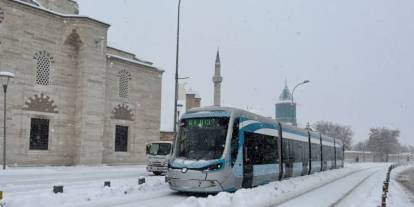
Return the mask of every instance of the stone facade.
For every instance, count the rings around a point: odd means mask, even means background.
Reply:
[[[187,111],[193,108],[197,108],[200,107],[201,103],[201,99],[197,94],[193,93],[187,93],[186,96],[186,111]]]
[[[167,131],[161,131],[160,134],[160,140],[163,141],[174,141],[175,136],[175,132],[171,131],[173,132]]]
[[[16,73],[16,78],[10,82],[8,91],[7,116],[7,160],[9,164],[28,165],[85,165],[143,163],[145,159],[145,142],[159,140],[162,71],[153,66],[150,62],[139,60],[132,54],[107,46],[107,33],[110,25],[88,17],[77,16],[77,3],[71,0],[42,0],[34,1],[0,0],[0,11],[4,16],[0,24],[0,69]],[[49,123],[47,150],[31,150],[29,146],[31,138],[31,123],[33,118],[48,119]],[[115,125],[128,126],[127,152],[115,152]],[[1,112],[4,106],[0,104]],[[1,116],[0,123],[4,123]],[[0,142],[4,142],[2,136]]]

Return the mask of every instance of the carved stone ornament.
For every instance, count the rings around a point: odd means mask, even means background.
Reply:
[[[114,119],[130,121],[134,121],[134,115],[132,111],[132,109],[130,109],[128,105],[124,104],[118,104],[112,111],[112,117],[110,118]]]
[[[28,101],[26,101],[23,108],[24,110],[41,112],[50,113],[58,113],[57,107],[52,99],[48,96],[46,96],[42,93],[41,92],[40,96],[36,94],[35,96],[31,97],[29,97]]]
[[[65,44],[69,45],[73,45],[74,47],[79,48],[83,45],[83,43],[76,29],[73,29],[71,33],[67,38],[64,43]]]

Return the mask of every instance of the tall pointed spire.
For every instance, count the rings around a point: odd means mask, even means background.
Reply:
[[[280,96],[279,97],[279,101],[291,101],[292,99],[291,92],[288,86],[287,81],[287,77],[285,80],[285,86]]]
[[[220,60],[219,47],[217,50],[216,60],[215,63],[218,64],[220,64]]]
[[[220,59],[219,50],[218,48],[215,63],[215,70],[213,78],[214,88],[214,105],[216,106],[220,106],[221,104],[221,84],[223,79],[221,75],[221,66]]]

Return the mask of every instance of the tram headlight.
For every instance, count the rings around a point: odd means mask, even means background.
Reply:
[[[207,169],[204,171],[213,171],[221,169],[223,166],[223,164],[221,163],[217,163],[212,165],[207,166]]]

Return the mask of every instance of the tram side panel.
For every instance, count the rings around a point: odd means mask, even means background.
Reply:
[[[241,117],[241,121],[239,133],[240,140],[239,153],[242,160],[239,164],[236,164],[234,168],[240,168],[242,176],[241,186],[244,188],[248,188],[268,183],[279,179],[280,168],[279,163],[278,141],[279,143],[278,134],[279,133],[274,124],[253,121],[245,118]],[[249,123],[249,125],[244,125],[243,122]]]
[[[337,168],[342,168],[344,163],[343,162],[344,157],[343,156],[343,146],[341,145],[337,146],[336,147],[336,156],[337,164]]]
[[[244,131],[244,170],[244,186],[248,187],[260,185],[265,184],[278,179],[279,167],[278,162],[277,141],[277,137],[262,134],[251,132]]]
[[[320,172],[321,170],[321,147],[319,143],[311,143],[311,150],[312,158],[311,156],[312,168],[311,173]]]
[[[295,177],[297,176],[306,175],[308,171],[309,163],[309,153],[308,138],[303,135],[296,135],[294,140],[292,137],[292,132],[287,133],[282,133],[282,156],[283,174],[283,178]],[[298,141],[302,139],[305,141]]]

